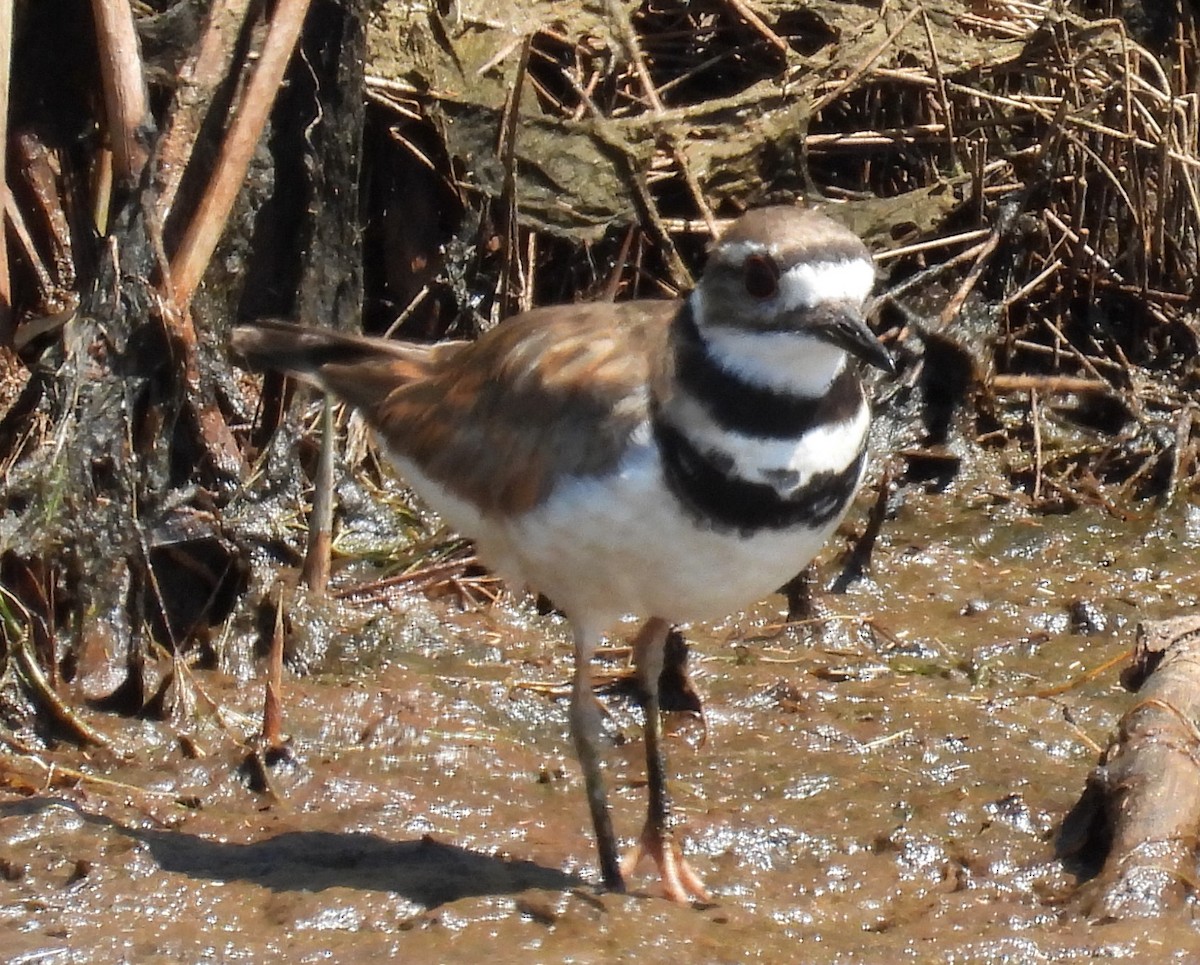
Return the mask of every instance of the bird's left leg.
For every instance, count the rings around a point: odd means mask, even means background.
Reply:
[[[600,721],[599,706],[591,687],[591,660],[598,636],[576,625],[574,629],[575,649],[575,663],[570,710],[571,732],[576,752],[585,780],[586,792],[597,844],[601,874],[606,889],[622,893],[625,889],[618,856],[617,845],[602,774],[600,739]]]
[[[649,799],[647,817],[637,847],[622,861],[622,873],[627,876],[644,857],[650,857],[658,867],[666,896],[678,902],[687,902],[693,899],[708,900],[709,896],[701,880],[684,859],[670,832],[670,800],[667,784],[659,699],[659,680],[663,665],[665,644],[671,625],[659,618],[652,618],[643,625],[633,643],[633,656],[645,719],[644,729]]]

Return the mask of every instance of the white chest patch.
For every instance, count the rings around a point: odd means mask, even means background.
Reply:
[[[542,506],[516,517],[483,516],[470,505],[429,480],[406,459],[392,459],[408,482],[451,527],[476,540],[481,558],[508,581],[542,591],[575,622],[606,631],[624,615],[659,616],[674,623],[721,617],[767,596],[806,566],[837,526],[838,518],[814,531],[802,526],[760,531],[748,536],[709,528],[684,511],[664,484],[657,450],[646,433],[640,433],[617,472],[603,477],[564,482]]]
[[[628,613],[680,622],[721,617],[765,597],[805,567],[836,527],[836,519],[814,531],[803,526],[759,530],[748,536],[709,527],[684,510],[664,485],[656,447],[646,446],[630,453],[618,473],[599,479],[578,481],[562,487],[545,505],[511,523],[511,543],[528,578],[572,617],[605,625]]]

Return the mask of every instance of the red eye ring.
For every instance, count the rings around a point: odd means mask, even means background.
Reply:
[[[743,264],[743,282],[746,292],[755,299],[764,300],[774,297],[779,291],[780,270],[774,259],[767,253],[757,252],[747,256]]]

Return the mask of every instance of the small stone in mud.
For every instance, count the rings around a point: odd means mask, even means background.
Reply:
[[[264,753],[264,763],[269,767],[273,768],[280,765],[297,766],[298,762],[293,748],[290,743],[285,743],[267,748]]]
[[[1036,836],[1040,835],[1044,829],[1040,826],[1044,822],[1039,820],[1019,792],[1014,792],[984,806],[984,810],[991,820],[1000,822],[1013,829]]]
[[[987,601],[978,598],[974,598],[967,601],[960,611],[960,616],[973,616],[985,613],[991,608]]]
[[[181,752],[186,759],[193,760],[203,760],[208,756],[207,751],[190,735],[181,733],[178,737],[178,743]]]
[[[553,926],[560,918],[560,910],[549,900],[543,898],[521,897],[516,901],[516,907],[519,913],[537,923],[547,926]]]
[[[92,863],[86,859],[76,859],[72,872],[68,878],[66,884],[69,887],[76,885],[84,880],[91,874],[92,868]]]
[[[28,866],[14,862],[8,859],[0,859],[0,878],[9,882],[14,882],[22,880],[28,872]]]
[[[1076,634],[1084,635],[1104,633],[1108,627],[1108,620],[1106,615],[1093,601],[1080,598],[1072,601],[1068,609],[1071,631]]]

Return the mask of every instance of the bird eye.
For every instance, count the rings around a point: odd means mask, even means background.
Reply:
[[[767,299],[776,295],[778,291],[780,271],[773,258],[764,253],[755,253],[748,256],[743,263],[744,286],[748,294],[757,299]]]

